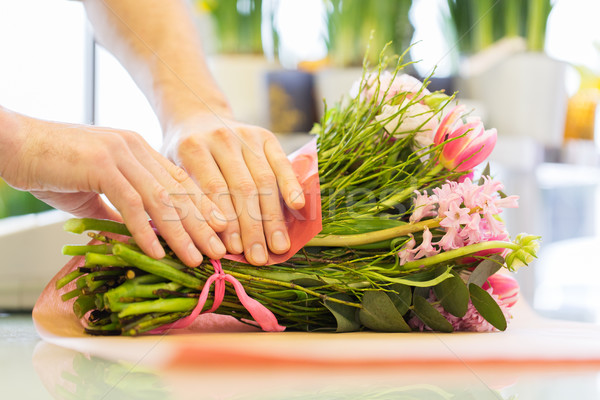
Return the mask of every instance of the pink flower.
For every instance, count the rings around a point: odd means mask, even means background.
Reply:
[[[403,265],[408,262],[414,260],[414,255],[415,251],[414,248],[416,244],[416,242],[413,235],[409,234],[410,239],[407,242],[404,247],[398,254],[400,258],[400,264]]]
[[[483,124],[479,118],[467,118],[466,124],[462,119],[464,113],[466,109],[463,105],[454,108],[444,117],[437,130],[434,140],[435,145],[444,144],[439,159],[440,162],[445,168],[462,172],[470,170],[487,158],[494,148],[497,137],[496,129],[484,130]]]
[[[489,332],[498,330],[494,327],[481,316],[470,301],[468,307],[466,314],[461,318],[455,316],[445,311],[441,305],[437,302],[437,298],[431,290],[428,300],[452,325],[455,331]],[[503,312],[504,316],[508,322],[512,317],[509,306],[505,303],[495,294],[494,294],[490,288],[486,289],[498,304]],[[414,330],[425,331],[423,330],[432,331],[417,317],[415,316],[407,321],[410,327]]]
[[[464,246],[464,241],[461,237],[459,233],[460,233],[458,228],[451,227],[446,229],[446,232],[439,242],[435,243],[444,250],[451,250],[459,248]]]
[[[452,228],[459,229],[462,224],[467,224],[471,222],[470,213],[470,209],[460,207],[455,201],[449,205],[449,210],[444,213],[445,217],[440,223],[440,226],[447,228]]]
[[[417,191],[415,191],[416,197],[414,200],[414,209],[409,219],[411,223],[417,222],[424,218],[437,216],[435,209],[436,204],[434,199],[433,199],[424,192],[421,194]]]
[[[426,226],[423,234],[422,243],[416,248],[413,250],[417,252],[414,256],[415,259],[419,259],[425,257],[429,257],[439,253],[439,249],[436,249],[432,244],[432,234]]]
[[[519,295],[519,285],[516,279],[509,275],[497,273],[488,278],[487,282],[482,287],[487,290],[491,287],[493,294],[497,296],[506,306],[511,307],[518,301]]]

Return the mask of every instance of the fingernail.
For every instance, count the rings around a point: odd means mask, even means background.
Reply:
[[[262,245],[258,244],[254,244],[251,249],[251,253],[253,261],[258,264],[262,264],[266,263],[267,259],[267,255],[265,249]]]
[[[236,232],[235,232],[230,235],[230,246],[233,253],[239,254],[243,252],[243,244],[240,235]]]
[[[212,218],[218,222],[222,222],[220,223],[226,222],[226,217],[216,209],[213,209],[211,213]]]
[[[272,234],[271,241],[272,247],[272,251],[273,250],[277,252],[284,252],[288,250],[289,248],[289,242],[285,234],[281,231],[277,231]]]
[[[156,259],[164,258],[165,254],[164,248],[163,248],[158,240],[156,240],[152,245],[152,251]]]
[[[201,263],[203,259],[203,258],[200,252],[193,243],[190,243],[188,247],[188,254],[193,262],[197,265]]]
[[[216,236],[212,236],[209,240],[209,245],[212,251],[216,254],[221,256],[225,254],[226,250],[220,239]]]
[[[304,195],[303,192],[299,191],[292,191],[290,195],[290,200],[292,204],[296,206],[300,206],[304,205],[305,201]]]

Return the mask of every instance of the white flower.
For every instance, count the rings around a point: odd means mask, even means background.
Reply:
[[[405,99],[401,105],[389,106],[391,105],[384,105],[380,114],[375,117],[377,121],[382,123],[384,128],[388,134],[400,139],[404,138],[408,135],[416,132],[413,139],[415,149],[421,149],[433,144],[433,138],[437,128],[437,121],[433,116],[434,111],[427,106],[420,103],[412,103],[402,112],[399,111],[404,108],[410,100]]]
[[[388,103],[392,98],[400,93],[407,93],[407,98],[411,98],[421,90],[420,96],[430,95],[430,91],[425,88],[421,89],[424,83],[410,75],[406,74],[397,75],[394,79],[393,74],[388,71],[383,71],[379,76],[379,90],[377,83],[377,73],[371,73],[366,78],[366,83],[362,93],[359,93],[360,87],[360,81],[355,82],[350,91],[351,98],[355,98],[360,94],[362,100],[371,101],[377,91],[377,103]]]

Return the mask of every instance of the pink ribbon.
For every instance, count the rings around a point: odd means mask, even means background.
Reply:
[[[275,316],[272,312],[259,302],[249,297],[240,282],[232,276],[224,273],[220,261],[210,259],[211,263],[214,267],[215,273],[208,278],[203,287],[199,297],[198,303],[190,315],[172,323],[164,325],[149,332],[152,333],[162,333],[171,329],[182,329],[190,325],[200,314],[209,313],[216,311],[223,301],[225,292],[225,282],[231,283],[242,305],[247,309],[254,319],[255,323],[264,331],[271,332],[280,332],[285,330],[285,327],[279,325]],[[208,310],[201,312],[207,300],[209,294],[210,288],[214,282],[215,286],[213,306]]]

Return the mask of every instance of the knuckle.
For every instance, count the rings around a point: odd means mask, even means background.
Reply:
[[[282,215],[282,214],[278,212],[274,212],[270,211],[271,212],[263,213],[262,218],[263,221],[272,222],[278,222],[283,220]]]
[[[125,207],[132,209],[138,209],[143,208],[143,202],[141,197],[138,193],[133,190],[131,190],[123,192],[122,196],[122,200]]]
[[[190,178],[186,171],[182,168],[178,166],[173,166],[171,172],[171,176],[179,183],[183,183],[187,181]]]
[[[222,145],[228,148],[232,148],[238,145],[238,137],[240,134],[239,132],[235,132],[231,129],[227,127],[220,127],[212,132],[212,137]]]
[[[256,178],[256,183],[261,189],[264,188],[270,189],[276,185],[277,184],[275,176],[272,173],[268,172],[263,172],[265,173],[258,174]]]
[[[258,194],[256,185],[253,181],[244,179],[245,180],[241,180],[234,185],[235,192],[247,197],[252,196],[254,196]]]
[[[229,194],[229,190],[228,186],[224,180],[216,178],[213,178],[206,182],[205,187],[207,194],[212,195],[218,195]]]

